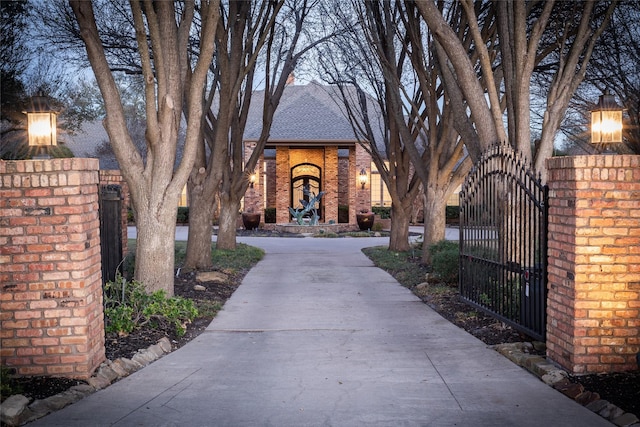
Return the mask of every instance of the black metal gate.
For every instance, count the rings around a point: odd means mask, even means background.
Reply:
[[[121,187],[117,185],[105,185],[100,187],[99,207],[100,211],[100,230],[101,252],[103,284],[109,281],[115,281],[117,271],[122,272],[122,261],[123,257],[122,250],[122,211],[121,206],[122,202],[121,191]]]
[[[501,144],[488,149],[470,173],[462,187],[460,194],[460,292],[463,299],[470,304],[490,314],[533,338],[544,341],[546,326],[547,274],[547,207],[548,189],[535,174],[527,161],[508,144]]]

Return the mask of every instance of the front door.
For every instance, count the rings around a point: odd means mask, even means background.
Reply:
[[[321,168],[315,165],[308,163],[305,163],[294,166],[291,170],[291,181],[292,185],[291,192],[291,206],[295,208],[303,207],[300,201],[301,200],[309,201],[310,197],[318,194],[321,190]],[[321,201],[317,203],[316,208],[320,216],[322,217]],[[303,191],[304,187],[308,187],[312,195],[305,195]]]

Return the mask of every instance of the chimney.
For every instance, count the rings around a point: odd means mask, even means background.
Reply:
[[[289,85],[294,85],[295,81],[295,77],[293,72],[291,73],[290,73],[287,79],[286,83],[287,87]]]

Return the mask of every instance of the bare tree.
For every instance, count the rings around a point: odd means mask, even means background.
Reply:
[[[214,52],[213,38],[218,22],[220,2],[201,0],[198,4],[202,23],[199,30],[199,55],[197,59],[190,55],[189,44],[194,31],[192,23],[196,7],[195,1],[171,2],[130,1],[130,10],[144,82],[147,126],[146,133],[147,155],[145,160],[133,143],[127,128],[124,110],[96,22],[92,2],[71,0],[70,4],[79,26],[80,34],[85,44],[89,60],[105,102],[106,116],[104,123],[122,172],[130,187],[132,201],[137,214],[138,233],[135,278],[144,283],[149,291],[161,289],[173,296],[174,240],[177,202],[193,165],[199,140],[203,110],[202,99],[208,71]],[[190,113],[187,121],[185,146],[181,160],[176,165],[176,155],[183,103],[187,104]]]
[[[340,98],[335,101],[342,103],[360,144],[370,154],[391,197],[391,228],[389,250],[404,251],[409,249],[408,235],[413,203],[419,191],[419,178],[413,173],[407,146],[415,144],[416,136],[403,134],[394,118],[396,104],[402,95],[399,82],[409,65],[405,50],[397,42],[395,23],[397,9],[388,3],[353,1],[349,3],[335,2],[331,7],[339,34],[323,51],[319,62],[323,65],[324,78],[327,82],[338,86]]]
[[[236,224],[242,198],[249,185],[248,172],[255,169],[269,135],[274,114],[282,96],[288,78],[307,51],[326,38],[311,35],[305,28],[305,22],[316,6],[316,1],[297,1],[282,0],[274,2],[231,2],[222,5],[221,23],[216,34],[217,51],[213,67],[213,89],[207,99],[207,114],[204,126],[204,139],[198,150],[198,156],[189,180],[190,210],[190,224],[186,266],[193,268],[208,268],[212,263],[206,249],[210,243],[210,233],[215,197],[219,197],[220,208],[219,225],[216,247],[220,249],[236,249]],[[262,102],[262,130],[250,158],[244,158],[243,137],[251,102]],[[254,84],[262,79],[264,86],[262,99],[254,100]],[[260,76],[255,75],[259,66]]]
[[[333,58],[334,64],[328,72],[332,81],[342,86],[343,102],[354,126],[377,166],[392,198],[392,228],[389,248],[393,250],[408,250],[408,228],[413,202],[421,186],[425,209],[425,239],[423,261],[429,262],[429,244],[444,239],[446,202],[449,196],[461,182],[469,168],[470,161],[463,161],[463,144],[453,125],[453,111],[449,102],[445,102],[443,86],[431,48],[431,40],[425,30],[415,8],[410,5],[404,7],[399,2],[371,1],[365,3],[353,2],[352,7],[356,12],[357,19],[353,24],[348,21],[349,10],[339,16],[339,21],[349,23],[350,27],[340,39],[338,46],[327,52],[323,62],[328,65]],[[375,111],[383,116],[382,142],[376,135],[373,109],[368,106],[365,90],[372,92],[377,103]],[[359,97],[350,96],[350,87],[355,87]],[[336,51],[342,52],[340,56],[335,55]]]
[[[531,160],[536,170],[545,176],[544,160],[552,155],[554,140],[570,99],[583,78],[596,41],[608,23],[617,2],[557,2],[552,0],[541,2],[493,2],[464,0],[441,9],[433,0],[416,0],[415,3],[437,42],[444,67],[450,68],[449,78],[444,78],[449,92],[462,94],[458,107],[464,111],[469,108],[471,120],[457,124],[474,161],[489,146],[499,141],[507,141]],[[546,94],[546,104],[539,143],[532,147],[529,130],[531,121],[529,104],[531,79],[534,68],[543,64],[554,71],[553,78]],[[458,24],[466,26],[474,47],[470,55],[456,29]],[[487,44],[483,32],[487,26],[497,27],[497,42]],[[456,12],[459,5],[463,11],[458,21],[444,19]]]

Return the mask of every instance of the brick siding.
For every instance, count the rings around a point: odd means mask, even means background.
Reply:
[[[637,369],[636,356],[640,347],[640,156],[628,155],[599,155],[555,158],[548,160],[549,180],[549,225],[548,268],[549,286],[547,336],[547,353],[550,358],[573,373],[613,372]]]
[[[98,159],[66,159],[15,161],[0,161],[0,314],[1,328],[0,337],[2,364],[15,369],[19,375],[41,375],[88,378],[105,358],[98,209]]]

